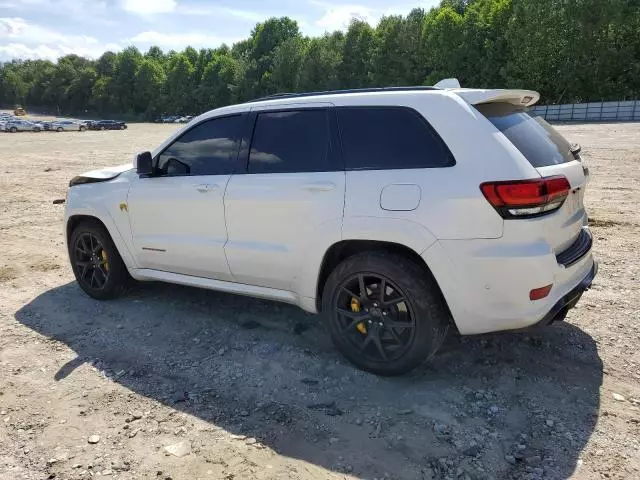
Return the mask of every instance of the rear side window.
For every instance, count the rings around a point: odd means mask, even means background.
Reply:
[[[276,173],[326,171],[328,167],[328,161],[330,141],[329,127],[327,111],[323,109],[311,109],[306,110],[271,112],[259,113],[257,117],[249,157],[249,173]]]
[[[454,165],[455,161],[445,144],[420,114],[410,108],[386,107],[346,107],[337,109],[344,156],[347,170],[376,169],[400,169],[446,167]]]
[[[167,147],[158,157],[157,171],[161,175],[214,175],[235,173],[237,164],[237,141],[242,117],[239,115],[226,117],[215,118],[199,124],[189,130]]]
[[[527,159],[533,167],[542,167],[564,163],[575,160],[570,144],[566,139],[541,117],[532,117],[520,108],[507,104],[495,103],[475,106],[490,122],[508,138],[511,142]]]

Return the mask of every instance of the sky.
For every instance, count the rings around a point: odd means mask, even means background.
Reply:
[[[303,33],[311,36],[320,35],[326,31],[344,30],[352,17],[358,18],[374,25],[384,15],[408,13],[412,8],[419,7],[426,9],[439,4],[439,0],[354,0],[347,2],[316,0],[232,0],[216,1],[194,0],[0,0],[0,62],[16,58],[37,58],[54,60],[62,55],[75,54],[95,58],[107,50],[118,51],[132,44],[144,52],[152,45],[158,45],[164,50],[180,50],[189,45],[196,47],[216,47],[223,43],[230,45],[249,36],[256,23],[271,17],[287,16],[297,21]]]

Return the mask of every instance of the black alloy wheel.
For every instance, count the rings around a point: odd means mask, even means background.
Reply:
[[[359,273],[343,282],[339,293],[336,297],[334,306],[342,334],[347,342],[366,359],[374,361],[393,361],[403,356],[409,349],[414,339],[416,322],[414,313],[405,295],[396,284],[389,279],[378,274]]]
[[[105,227],[96,220],[85,220],[75,227],[69,239],[69,256],[74,274],[79,285],[89,296],[101,300],[113,299],[122,294],[130,285],[132,280],[124,263],[113,241]]]
[[[321,305],[331,337],[335,345],[348,360],[361,369],[380,375],[399,375],[410,371],[431,358],[442,344],[448,332],[450,321],[450,314],[437,284],[428,270],[413,259],[401,254],[379,250],[359,253],[347,258],[335,266],[324,284]]]
[[[104,247],[98,238],[91,233],[85,232],[78,236],[73,247],[74,254],[73,259],[74,264],[78,273],[78,282],[93,290],[100,290],[104,288],[109,278],[109,270],[108,255]]]

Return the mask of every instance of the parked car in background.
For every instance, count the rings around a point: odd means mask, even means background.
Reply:
[[[190,116],[183,116],[185,117],[180,117],[175,120],[174,123],[187,123],[194,117]]]
[[[161,122],[164,123],[175,123],[177,119],[181,118],[180,117],[176,115],[173,115],[169,116],[165,116],[161,117]]]
[[[70,120],[63,120],[51,122],[50,126],[50,130],[53,130],[58,132],[67,131],[83,131],[87,130],[87,126],[81,122]]]
[[[4,126],[4,130],[8,132],[14,133],[20,131],[28,131],[39,132],[43,130],[42,126],[36,123],[30,121],[22,120],[12,120],[7,122]]]
[[[89,129],[94,130],[123,130],[127,128],[127,124],[123,121],[107,120],[100,120],[98,121],[90,122]]]
[[[15,107],[14,114],[16,116],[22,116],[26,115],[26,112],[23,107],[22,107],[18,105]]]

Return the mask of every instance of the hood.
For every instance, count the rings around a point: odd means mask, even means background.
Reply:
[[[133,165],[131,163],[112,167],[107,167],[86,172],[75,177],[69,182],[69,187],[80,184],[100,182],[110,180],[116,177],[126,171],[133,169]]]

